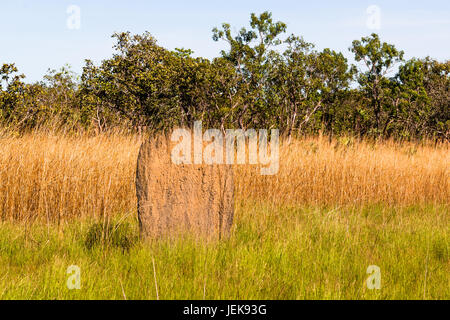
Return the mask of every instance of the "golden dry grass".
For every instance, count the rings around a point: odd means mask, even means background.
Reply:
[[[449,198],[449,167],[450,159],[448,143],[437,145],[397,144],[393,142],[365,142],[343,139],[330,142],[324,138],[317,137],[299,140],[280,146],[280,172],[274,176],[260,176],[255,167],[241,166],[236,168],[235,188],[237,202],[249,199],[269,201],[278,204],[323,205],[344,205],[381,203],[389,205],[446,204]],[[136,214],[136,205],[134,181],[137,155],[141,140],[138,136],[117,134],[73,137],[40,133],[35,133],[18,137],[0,137],[0,219],[5,220],[33,220],[37,218],[52,221],[60,221],[73,217],[87,217],[98,218],[119,213]]]
[[[280,148],[280,169],[278,175],[270,176],[263,176],[256,174],[254,169],[247,166],[238,169],[238,194],[244,198],[264,199],[277,204],[336,205],[359,205],[378,203],[388,205],[407,205],[447,203],[450,197],[449,180],[449,172],[450,156],[448,143],[435,146],[428,144],[417,145],[409,143],[398,144],[391,141],[377,142],[355,141],[345,138],[329,142],[326,138],[317,137],[294,141],[289,145],[285,145]]]
[[[17,220],[41,218],[53,221],[59,221],[74,217],[101,217],[107,214],[135,210],[135,197],[134,178],[137,154],[140,143],[138,137],[116,135],[91,137],[72,137],[34,133],[18,138],[6,138],[0,139],[0,212],[2,220]]]
[[[156,277],[160,299],[448,299],[449,241],[448,203],[449,195],[449,145],[418,145],[405,143],[356,141],[341,139],[330,142],[320,137],[297,140],[281,146],[279,175],[262,177],[258,168],[246,166],[237,167],[235,180],[236,216],[230,238],[216,243],[200,243],[182,238],[175,242],[159,241],[139,242],[134,177],[140,140],[137,136],[120,134],[75,137],[39,133],[0,139],[0,299],[123,299],[156,299]],[[74,264],[81,268],[82,290],[67,290],[67,267]],[[380,266],[382,289],[370,290],[366,287],[367,269],[371,265]],[[30,220],[41,220],[30,225]]]

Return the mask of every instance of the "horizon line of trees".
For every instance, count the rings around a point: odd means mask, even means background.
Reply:
[[[159,45],[149,32],[137,36],[126,32],[113,34],[116,41],[114,55],[97,65],[87,59],[81,77],[77,77],[66,65],[58,71],[52,70],[39,82],[26,85],[14,64],[2,64],[0,71],[0,125],[21,132],[39,127],[62,127],[72,130],[94,130],[99,133],[117,127],[163,131],[182,126],[191,126],[195,120],[202,120],[205,126],[224,129],[231,128],[277,128],[286,136],[323,133],[329,135],[348,135],[415,140],[424,138],[440,140],[450,140],[450,60],[441,62],[431,58],[404,60],[404,53],[393,45],[381,41],[377,33],[352,42],[350,49],[360,66],[350,65],[342,53],[330,49],[316,50],[314,45],[295,35],[285,36],[287,29],[286,23],[273,21],[271,13],[265,12],[260,15],[251,14],[250,28],[242,28],[234,35],[228,23],[213,29],[213,41],[226,41],[228,48],[211,60],[194,56],[190,49],[167,50]],[[389,75],[396,69],[394,77]]]

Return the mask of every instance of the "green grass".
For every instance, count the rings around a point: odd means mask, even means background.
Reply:
[[[277,207],[250,202],[238,204],[236,211],[236,222],[231,237],[224,242],[204,243],[190,239],[145,242],[139,239],[137,222],[130,218],[118,220],[106,228],[99,222],[75,221],[60,226],[35,223],[31,225],[17,222],[0,224],[0,299],[157,299],[155,281],[160,299],[450,299],[449,219],[448,206],[434,205],[417,207],[389,208],[382,205],[374,205],[361,208]],[[381,269],[381,290],[369,290],[366,286],[368,265],[378,265]],[[81,267],[81,290],[69,290],[66,285],[69,275],[66,270],[71,264]]]

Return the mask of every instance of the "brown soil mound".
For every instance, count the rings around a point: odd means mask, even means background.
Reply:
[[[164,138],[149,139],[140,148],[137,164],[136,183],[136,188],[138,203],[138,214],[142,232],[144,236],[154,238],[179,236],[186,233],[190,236],[212,239],[221,239],[229,233],[232,224],[234,211],[233,178],[233,170],[231,166],[223,165],[181,165],[173,164],[171,160],[171,142]]]

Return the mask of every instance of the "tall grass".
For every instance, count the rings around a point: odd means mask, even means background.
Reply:
[[[238,202],[250,199],[268,201],[276,204],[341,206],[380,203],[396,206],[407,205],[447,203],[450,197],[449,174],[450,153],[448,143],[436,146],[409,144],[397,144],[393,142],[372,142],[345,140],[328,141],[319,137],[297,140],[281,146],[279,174],[272,176],[261,176],[257,168],[248,165],[236,167],[235,189]],[[76,217],[100,218],[121,213],[135,214],[136,206],[134,181],[137,155],[141,139],[136,135],[106,134],[93,137],[83,136],[74,137],[44,133],[35,133],[17,137],[0,138],[0,220],[41,220],[57,222]]]
[[[0,215],[2,220],[29,220],[42,219],[50,221],[63,221],[69,218],[79,217],[98,218],[120,212],[135,211],[135,196],[134,179],[137,154],[140,141],[136,136],[108,135],[93,137],[74,137],[34,133],[17,138],[0,138]]]
[[[254,167],[246,166],[238,168],[238,178],[237,193],[243,198],[264,199],[280,204],[337,205],[343,206],[381,203],[392,206],[398,206],[433,203],[447,203],[450,197],[450,156],[448,143],[438,145],[428,144],[397,143],[390,141],[369,142],[343,138],[332,141],[320,137],[293,141],[290,145],[284,144],[280,150],[280,169],[278,174],[273,176],[262,176],[257,173]]]
[[[180,239],[176,241],[133,241],[138,234],[136,220],[127,221],[118,228],[99,228],[99,224],[76,220],[48,230],[44,224],[36,224],[27,229],[24,221],[0,223],[0,299],[158,299],[264,299],[449,299],[449,226],[447,209],[441,206],[390,208],[379,206],[323,210],[317,208],[277,207],[260,203],[249,202],[237,206],[235,226],[230,238],[222,242],[199,243],[190,239]],[[370,290],[366,285],[367,267],[375,264],[381,269],[381,290]],[[66,268],[75,264],[81,269],[81,290],[69,290],[66,285],[69,275]],[[109,238],[102,240],[101,235],[108,230],[112,232]]]
[[[137,155],[141,140],[137,135],[106,134],[93,137],[36,132],[18,137],[4,136],[0,141],[0,299],[92,299],[306,299],[448,299],[449,243],[449,143],[441,145],[359,141],[348,139],[329,140],[318,137],[292,141],[281,146],[279,174],[273,176],[261,177],[258,167],[236,166],[235,171],[236,215],[231,235],[226,241],[207,243],[186,239],[175,241],[140,241],[136,216],[136,202],[134,181]],[[381,268],[382,290],[368,290],[365,282],[368,265],[377,265]],[[67,267],[74,264],[81,268],[82,290],[69,290],[66,285]]]

